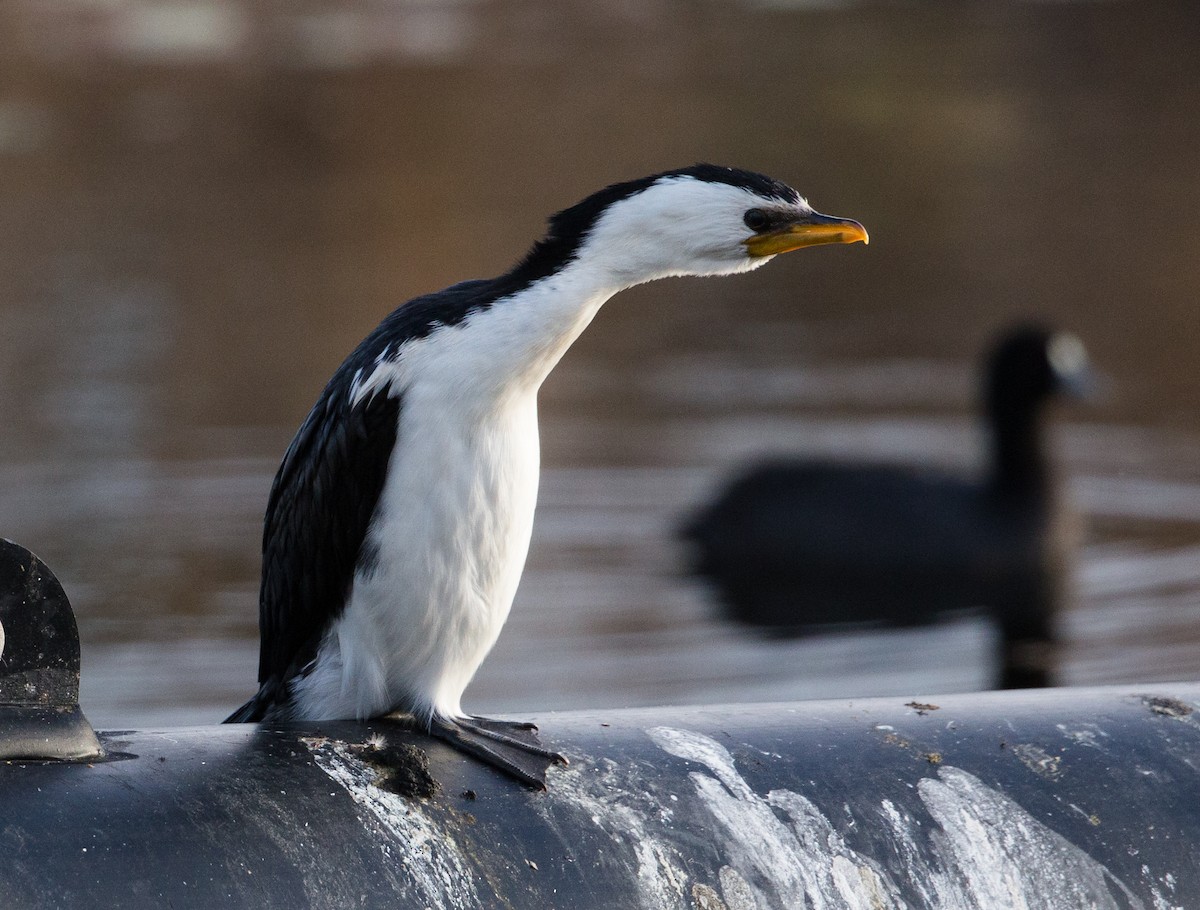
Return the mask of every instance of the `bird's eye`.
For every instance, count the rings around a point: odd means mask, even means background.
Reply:
[[[766,212],[758,208],[753,208],[746,211],[743,219],[746,226],[755,231],[760,231],[768,226],[770,219]]]

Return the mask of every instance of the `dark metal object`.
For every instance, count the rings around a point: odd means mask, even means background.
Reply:
[[[91,760],[102,756],[100,744],[78,705],[80,658],[78,633],[73,613],[64,591],[52,572],[28,550],[10,541],[0,539],[0,759],[37,759],[67,761]]]
[[[568,755],[572,764],[548,769],[546,793],[535,792],[437,740],[392,722],[213,727],[103,734],[106,761],[66,762],[100,757],[100,745],[77,707],[79,648],[69,604],[50,571],[26,550],[0,543],[0,760],[0,842],[0,909],[210,907],[523,908],[758,910],[765,908],[1038,907],[1150,908],[1192,906],[1200,890],[1200,684],[1130,689],[1058,690],[938,698],[938,704],[894,699],[546,715],[538,719],[545,744]]]
[[[229,725],[170,731],[102,734],[113,760],[89,766],[0,763],[0,906],[6,908],[181,907],[582,908],[733,910],[819,906],[830,908],[1188,907],[1200,896],[1200,684],[1152,687],[993,693],[908,702],[898,698],[778,705],[551,714],[537,718],[545,742],[570,756],[570,766],[550,768],[547,793],[535,793],[441,743],[389,724]]]

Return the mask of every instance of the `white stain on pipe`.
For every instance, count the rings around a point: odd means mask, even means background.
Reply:
[[[469,864],[459,849],[451,833],[426,814],[422,806],[375,786],[376,771],[353,755],[344,745],[333,741],[307,743],[318,766],[333,780],[342,786],[359,806],[381,827],[380,847],[386,854],[395,858],[397,867],[403,869],[413,886],[412,903],[397,900],[397,906],[417,906],[439,910],[484,910],[475,888]]]
[[[663,726],[646,731],[653,741],[668,753],[705,766],[709,773],[693,772],[689,775],[701,804],[716,823],[721,856],[743,881],[754,882],[755,910],[804,907],[816,910],[887,910],[912,906],[903,897],[905,890],[921,897],[918,906],[948,910],[1037,910],[1047,907],[1142,910],[1144,906],[1131,890],[1102,864],[1033,817],[1017,803],[964,770],[943,765],[935,778],[922,778],[917,784],[920,800],[936,828],[901,811],[889,800],[881,800],[879,821],[901,863],[892,865],[904,877],[897,881],[873,859],[852,849],[821,810],[807,797],[787,789],[772,790],[764,797],[755,793],[738,772],[730,753],[710,736]]]

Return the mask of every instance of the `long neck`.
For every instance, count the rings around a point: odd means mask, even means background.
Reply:
[[[993,456],[991,484],[996,491],[1007,494],[1025,494],[1040,493],[1049,487],[1051,479],[1050,465],[1043,451],[1040,406],[1035,404],[1004,408],[992,407],[989,414]]]
[[[478,322],[480,368],[492,368],[509,388],[519,391],[536,391],[570,346],[590,323],[601,306],[613,295],[629,285],[613,277],[611,273],[582,264],[576,260],[553,274],[539,279],[509,297],[498,300]]]

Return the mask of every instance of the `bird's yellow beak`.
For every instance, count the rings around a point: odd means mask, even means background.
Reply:
[[[755,235],[743,241],[751,258],[769,256],[815,245],[837,243],[869,242],[868,234],[863,225],[853,220],[834,217],[813,212],[799,220]]]

